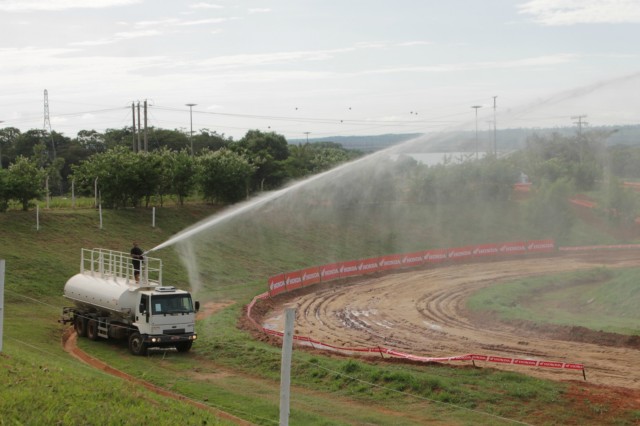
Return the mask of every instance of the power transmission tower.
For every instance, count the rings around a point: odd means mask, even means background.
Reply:
[[[573,116],[570,118],[574,120],[578,120],[579,121],[575,121],[574,124],[577,124],[578,128],[578,134],[581,138],[582,134],[582,126],[589,124],[586,122],[581,121],[588,116],[586,115],[579,115],[577,116]]]
[[[52,154],[54,161],[56,158],[56,152],[54,140],[52,134],[49,111],[48,92],[46,88],[44,91],[44,123],[43,128],[46,132],[48,129],[50,136],[51,140]]]
[[[582,127],[583,125],[587,125],[588,123],[583,121],[583,117],[584,118],[588,117],[585,115],[580,115],[571,117],[572,119],[576,120],[578,120],[573,123],[578,125],[578,137],[579,151],[580,163],[582,163],[584,158],[584,141],[582,133]]]

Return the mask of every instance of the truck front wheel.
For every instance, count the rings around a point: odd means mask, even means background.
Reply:
[[[74,319],[74,328],[76,332],[76,334],[80,337],[86,337],[87,333],[87,323],[86,319],[82,316],[78,315],[76,315]]]
[[[136,332],[129,336],[129,347],[130,351],[133,355],[142,356],[147,354],[147,345],[144,341],[143,337],[137,332]]]

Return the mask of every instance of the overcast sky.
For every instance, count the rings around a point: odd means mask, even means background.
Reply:
[[[579,114],[592,124],[637,124],[640,120],[640,0],[191,0],[0,0],[0,122],[24,130],[44,127],[44,92],[47,88],[52,129],[73,138],[79,130],[131,127],[131,103],[149,101],[149,126],[190,131],[189,103],[193,103],[193,131],[205,128],[238,138],[251,129],[280,132],[290,139],[333,136],[440,131],[452,126],[472,127],[476,124],[474,105],[478,105],[478,128],[491,129],[496,95],[496,124],[501,127],[570,126]]]

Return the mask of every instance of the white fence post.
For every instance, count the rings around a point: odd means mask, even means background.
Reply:
[[[285,308],[285,328],[283,336],[281,372],[280,401],[280,415],[279,426],[288,426],[289,421],[290,403],[290,389],[291,367],[295,312],[295,308]]]

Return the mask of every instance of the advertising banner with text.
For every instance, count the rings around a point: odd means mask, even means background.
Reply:
[[[295,271],[286,273],[285,279],[286,287],[286,291],[291,291],[303,287],[302,274],[302,270]]]
[[[371,273],[378,272],[380,259],[378,256],[374,258],[370,258],[364,259],[358,261],[358,269],[361,275]]]
[[[425,251],[420,251],[416,252],[408,253],[401,255],[402,267],[413,267],[421,265],[425,262]]]
[[[333,263],[325,265],[319,267],[320,271],[320,277],[322,282],[324,282],[340,278],[340,263]]]
[[[285,282],[285,274],[279,274],[269,278],[268,281],[269,295],[274,296],[282,292],[286,291]]]
[[[423,256],[424,262],[429,263],[434,263],[446,261],[448,257],[448,249],[434,249],[430,250],[423,251]]]
[[[551,252],[555,250],[555,241],[551,239],[545,240],[537,240],[527,241],[526,246],[528,252]]]
[[[378,262],[379,270],[382,271],[398,268],[403,266],[402,261],[402,255],[389,255],[380,257]]]
[[[358,269],[359,261],[347,261],[339,263],[340,278],[342,278],[360,275],[360,270]]]
[[[317,283],[321,281],[321,276],[320,267],[311,267],[302,270],[302,285],[305,286],[311,285]]]

